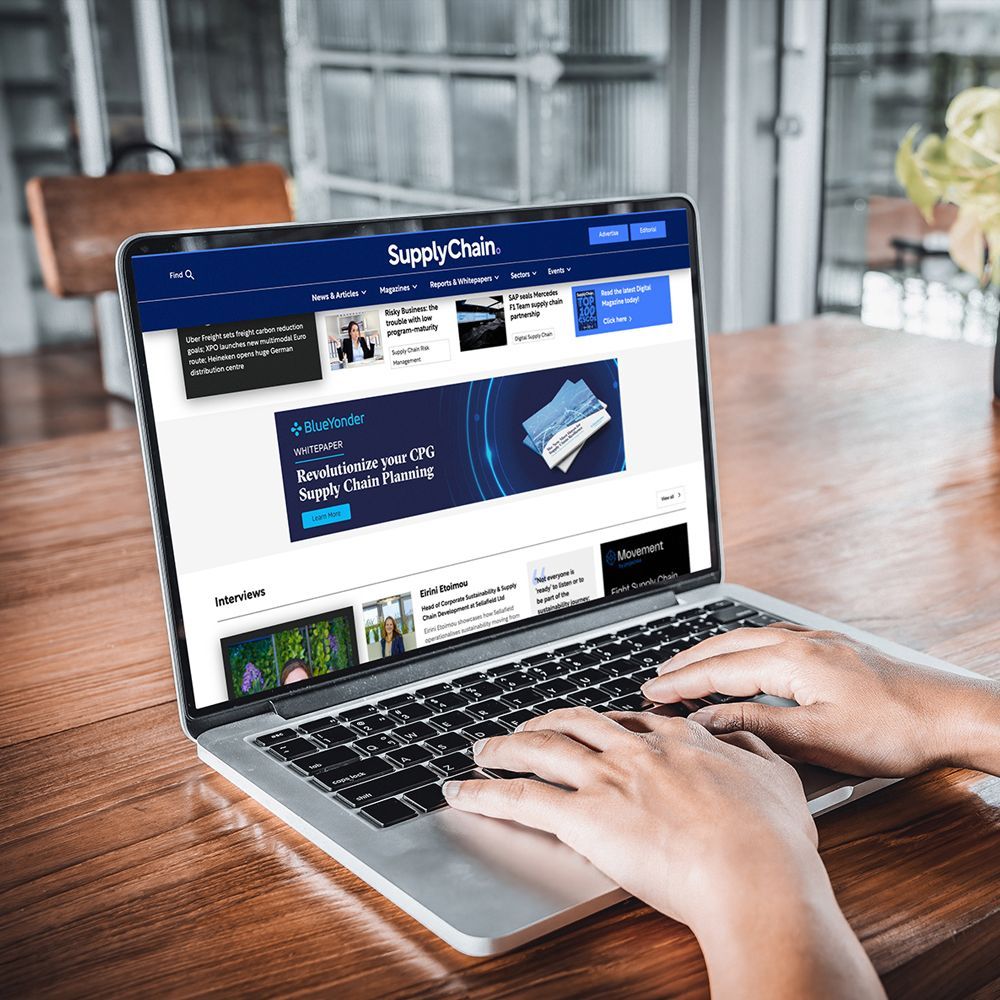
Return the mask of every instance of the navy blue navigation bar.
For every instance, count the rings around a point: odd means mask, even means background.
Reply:
[[[690,267],[690,252],[685,209],[602,217],[596,227],[594,217],[242,247],[139,256],[132,259],[142,330],[157,330],[276,317],[402,301],[463,296],[470,293],[557,284]]]

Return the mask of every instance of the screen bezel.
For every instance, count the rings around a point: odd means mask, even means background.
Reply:
[[[278,698],[289,694],[274,691],[199,708],[195,706],[170,525],[131,262],[136,256],[303,241],[386,235],[464,227],[616,215],[684,208],[687,214],[706,495],[711,557],[710,567],[682,576],[661,588],[650,588],[637,595],[603,597],[577,606],[479,632],[474,637],[458,639],[413,651],[405,657],[406,664],[533,628],[544,622],[561,621],[606,607],[648,598],[659,590],[679,592],[722,581],[722,558],[707,343],[705,328],[697,209],[686,195],[576,202],[538,207],[449,212],[419,216],[405,215],[324,223],[301,223],[135,235],[121,244],[116,261],[127,344],[130,357],[160,569],[176,685],[185,731],[192,734],[263,712]],[[313,694],[364,674],[370,675],[391,669],[386,663],[365,664],[299,685]]]

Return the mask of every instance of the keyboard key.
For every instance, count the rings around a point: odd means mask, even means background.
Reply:
[[[486,768],[486,773],[500,779],[508,779],[529,777],[533,777],[532,772],[518,772],[500,769],[490,768]]]
[[[383,710],[389,710],[410,704],[416,700],[414,694],[402,694],[378,701],[376,706]]]
[[[505,735],[510,731],[499,722],[494,720],[483,720],[472,725],[463,730],[463,734],[471,741]]]
[[[470,739],[460,732],[449,732],[440,734],[426,740],[425,745],[438,754],[445,754],[464,749],[470,745]]]
[[[390,799],[372,805],[361,810],[360,815],[378,827],[385,828],[398,824],[417,815],[416,810],[397,799]]]
[[[401,767],[424,762],[434,757],[434,752],[426,747],[418,744],[414,744],[387,753],[386,757],[395,764]]]
[[[560,709],[573,707],[572,703],[564,698],[552,698],[537,705],[537,711],[542,714]]]
[[[470,685],[482,682],[486,680],[486,676],[485,672],[481,671],[454,679],[452,682],[453,686],[463,689]]]
[[[359,760],[346,765],[324,771],[312,777],[312,783],[327,792],[334,792],[341,788],[351,786],[368,779],[391,773],[393,769],[389,763],[381,758],[377,757]]]
[[[647,681],[657,677],[657,670],[653,667],[645,667],[635,672],[631,676],[638,684],[643,684]]]
[[[623,657],[610,661],[604,665],[604,671],[602,682],[607,679],[626,675],[633,672],[640,666],[645,665],[631,658],[625,658]]]
[[[339,766],[358,760],[358,755],[348,746],[338,746],[315,753],[309,754],[295,759],[293,765],[296,769],[307,775],[313,775],[325,769]]]
[[[572,693],[566,696],[568,700],[576,704],[586,707],[595,707],[605,704],[610,700],[610,696],[599,688],[595,687],[589,687]]]
[[[703,608],[697,607],[699,608],[686,608],[675,614],[675,618],[679,620],[685,620],[699,616],[705,613]]]
[[[600,644],[594,651],[605,659],[627,654],[633,647],[632,642],[628,640],[610,639]]]
[[[512,673],[519,670],[519,665],[516,663],[509,663],[503,665],[490,668],[485,671],[486,676],[490,679],[494,681],[498,678]]]
[[[616,678],[600,685],[600,689],[606,692],[613,697],[616,698],[635,693],[639,690],[639,683],[632,678],[624,677],[622,678]]]
[[[354,740],[357,735],[346,726],[342,725],[335,725],[331,727],[312,734],[313,738],[320,741],[327,746],[334,746]]]
[[[518,709],[531,707],[544,699],[544,696],[532,688],[524,688],[516,691],[502,694],[500,700],[506,705],[513,709]]]
[[[270,747],[267,752],[280,760],[287,762],[314,752],[318,749],[318,745],[302,737],[297,737]]]
[[[548,652],[531,655],[527,657],[522,658],[520,662],[523,665],[531,666],[543,663],[553,659],[553,654]]]
[[[759,613],[748,619],[744,620],[743,624],[756,627],[764,627],[775,623],[780,620],[765,613]]]
[[[330,728],[338,724],[339,720],[334,716],[327,716],[322,718],[310,720],[306,722],[299,724],[297,728],[302,733],[307,734],[311,734],[320,730]]]
[[[351,726],[360,736],[370,736],[392,728],[395,724],[394,720],[385,716],[379,715],[374,715],[352,721]]]
[[[357,741],[352,745],[355,749],[364,754],[371,756],[375,756],[396,748],[400,745],[399,741],[389,734],[385,733],[380,733]]]
[[[430,766],[441,773],[445,778],[475,768],[475,762],[470,755],[460,752],[456,752],[434,760]],[[410,770],[417,770],[416,767]],[[425,770],[427,768],[419,768]]]
[[[751,617],[757,612],[753,609],[740,605],[736,605],[731,607],[726,607],[720,610],[714,610],[711,616],[711,620],[723,625],[735,622],[747,617]]]
[[[496,699],[490,699],[466,707],[464,711],[471,715],[477,719],[482,719],[495,718],[507,712],[508,708],[504,703]]]
[[[519,670],[512,673],[499,677],[493,678],[493,683],[504,692],[508,692],[516,690],[520,688],[534,684],[538,678],[528,673]]]
[[[413,701],[408,704],[399,706],[393,709],[389,713],[389,717],[400,723],[404,724],[421,720],[433,715],[433,708],[422,702]]]
[[[403,799],[409,804],[426,813],[443,807],[446,803],[441,785],[436,783],[411,790],[404,795]]]
[[[731,607],[733,606],[733,602],[729,600],[720,600],[706,606],[706,610],[713,611]]]
[[[420,721],[399,728],[393,731],[391,734],[404,743],[410,743],[423,741],[432,737],[436,734],[435,728],[426,722]]]
[[[294,739],[298,735],[294,729],[283,729],[272,732],[263,734],[255,738],[255,741],[258,746],[266,748],[284,742]]]
[[[456,710],[444,714],[436,716],[431,720],[432,724],[441,729],[447,731],[462,728],[475,721],[473,717],[464,711]]]
[[[416,765],[346,788],[342,788],[336,792],[337,798],[354,807],[362,805],[402,793],[419,786],[436,780],[435,774],[423,765]]]
[[[637,666],[648,665],[657,665],[664,662],[666,658],[665,652],[658,649],[654,649],[634,653],[631,658],[632,663]]]
[[[344,711],[339,713],[337,718],[341,721],[352,722],[365,717],[376,713],[377,709],[372,705],[365,705]]]
[[[543,679],[564,675],[573,668],[565,661],[553,661],[535,665],[529,668],[529,673],[536,678]]]
[[[564,694],[575,689],[576,685],[562,677],[558,677],[539,681],[535,686],[535,690],[546,696],[551,697]]]
[[[502,725],[509,727],[512,731],[518,726],[536,716],[536,712],[530,709],[523,709],[512,712],[500,717],[497,721]]]
[[[606,674],[600,669],[591,667],[579,670],[569,675],[567,679],[577,686],[589,686],[597,684],[606,679]]]
[[[576,643],[560,647],[553,650],[554,654],[561,656],[569,655],[586,649],[588,644],[583,642],[578,642]]]
[[[494,697],[502,693],[501,688],[490,681],[486,680],[463,687],[464,693],[471,695],[477,700],[481,700]]]
[[[576,668],[580,668],[594,665],[602,662],[605,657],[589,652],[579,652],[566,657],[562,661],[563,664]]]
[[[645,700],[641,694],[636,693],[624,696],[615,700],[610,703],[609,708],[616,711],[636,712],[642,710],[647,704]]]
[[[414,692],[417,696],[425,699],[447,693],[453,690],[449,684],[445,683],[440,683],[430,686],[421,688]]]
[[[652,629],[664,626],[672,626],[677,624],[676,616],[672,615],[653,620],[647,623],[647,628]]]
[[[620,638],[627,638],[640,635],[644,633],[646,629],[646,626],[640,624],[617,630],[616,634]]]
[[[469,697],[461,693],[451,690],[442,694],[433,696],[425,700],[424,704],[428,706],[435,712],[439,713],[448,711],[452,709],[461,707],[468,703]]]

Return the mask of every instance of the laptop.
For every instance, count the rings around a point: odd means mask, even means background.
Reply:
[[[624,892],[567,847],[545,834],[449,809],[440,790],[444,779],[506,780],[474,766],[469,745],[557,707],[643,710],[640,686],[664,659],[714,633],[784,620],[844,632],[895,655],[944,669],[955,668],[724,578],[696,208],[685,196],[671,196],[352,221],[138,235],[121,245],[117,266],[159,561],[181,724],[201,759],[450,945],[472,956],[508,950],[622,899]],[[803,766],[801,772],[813,813],[823,813],[888,785]]]

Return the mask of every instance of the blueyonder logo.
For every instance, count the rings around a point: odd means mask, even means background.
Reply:
[[[292,434],[296,437],[300,436],[303,430],[302,426],[297,420],[292,423],[289,429]]]
[[[608,566],[612,566],[616,563],[617,559],[617,551],[614,549],[609,549],[605,554],[605,562]]]

